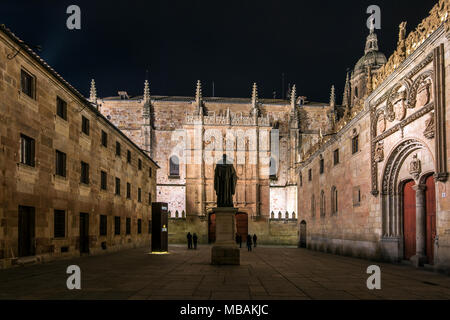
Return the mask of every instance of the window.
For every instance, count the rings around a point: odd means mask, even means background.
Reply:
[[[301,187],[303,184],[302,174],[300,172],[299,177],[299,183]]]
[[[105,171],[101,171],[101,189],[103,190],[107,190],[107,173]]]
[[[354,154],[358,152],[359,150],[359,145],[358,147],[359,141],[359,135],[357,135],[352,138],[352,154]]]
[[[142,220],[140,219],[138,219],[138,223],[137,228],[138,229],[137,232],[139,234],[141,234],[142,230]]]
[[[90,128],[89,119],[85,118],[87,117],[82,116],[82,132],[87,135],[89,136]]]
[[[308,181],[312,181],[312,169],[309,169],[308,172]]]
[[[153,168],[149,167],[149,176],[151,179],[152,175],[152,169]]]
[[[22,92],[29,96],[29,97],[34,99],[35,97],[35,80],[34,76],[23,70],[21,70],[21,86]]]
[[[143,201],[141,199],[141,188],[138,188],[138,202],[139,202]]]
[[[131,163],[131,151],[129,150],[127,150],[127,163]]]
[[[102,146],[107,147],[107,134],[106,132],[102,130],[101,133],[101,142]]]
[[[138,170],[142,170],[142,160],[140,159],[138,159]]]
[[[115,193],[116,195],[120,195],[120,179],[116,177],[115,180]]]
[[[148,193],[148,200],[150,206],[152,203],[152,194],[150,193]]]
[[[66,155],[65,153],[58,150],[56,150],[55,169],[55,174],[59,176],[66,177]]]
[[[80,182],[85,184],[89,184],[89,164],[86,163],[82,161],[81,164],[81,177]]]
[[[361,196],[360,187],[358,186],[353,188],[353,206],[359,206],[361,202]]]
[[[57,108],[56,112],[59,117],[65,120],[67,120],[67,104],[64,100],[59,97],[57,97]]]
[[[337,165],[339,162],[339,149],[335,149],[337,150],[334,150],[333,154],[334,160],[334,165]]]
[[[276,161],[273,157],[270,158],[269,169],[269,175],[270,179],[276,179],[277,174],[277,170]]]
[[[63,210],[54,210],[54,238],[65,238],[65,228],[66,230],[65,223],[65,211]]]
[[[126,221],[126,233],[127,235],[131,234],[131,218],[128,218],[127,216]]]
[[[337,190],[335,186],[333,186],[331,190],[331,215],[337,215],[338,209],[338,194]]]
[[[311,202],[310,206],[311,210],[311,216],[314,217],[315,217],[315,198],[313,194],[311,197]]]
[[[174,155],[175,156],[171,156],[169,162],[169,175],[172,176],[179,176],[179,161],[178,157]]]
[[[35,165],[35,140],[25,135],[21,134],[21,156],[20,154],[21,163],[34,167]]]
[[[114,223],[114,231],[115,235],[120,235],[121,220],[119,216],[115,216]]]
[[[116,156],[121,156],[121,145],[120,143],[116,141]]]
[[[107,234],[107,216],[105,215],[100,215],[100,228],[99,233],[100,231],[100,236],[106,236]]]
[[[324,217],[326,212],[325,211],[325,194],[323,190],[322,190],[320,194],[320,216],[323,217]]]
[[[127,187],[126,191],[126,195],[127,199],[131,199],[131,184],[127,182],[127,186],[126,189]]]
[[[319,164],[320,168],[320,174],[323,174],[324,172],[324,160],[322,156],[320,156]]]

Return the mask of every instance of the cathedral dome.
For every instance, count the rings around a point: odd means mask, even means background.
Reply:
[[[370,33],[367,37],[365,51],[365,55],[359,59],[355,66],[354,71],[355,76],[359,74],[363,73],[367,71],[367,67],[370,66],[373,71],[377,69],[387,62],[386,56],[382,52],[378,51],[378,44],[377,37],[372,28]]]

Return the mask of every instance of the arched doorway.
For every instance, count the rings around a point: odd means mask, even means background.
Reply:
[[[307,246],[306,233],[307,231],[306,227],[307,227],[306,221],[302,220],[300,224],[299,237],[299,247],[302,248],[306,248]]]
[[[216,233],[215,235],[216,229],[216,223],[215,221],[216,215],[215,213],[211,213],[209,214],[208,223],[208,243],[214,243],[216,239]]]
[[[403,197],[402,201],[403,205],[403,225],[404,255],[404,259],[409,259],[416,254],[416,191],[412,188],[415,184],[414,180],[409,180],[403,184]]]
[[[435,181],[433,176],[429,175],[425,180],[426,189],[425,194],[426,223],[426,254],[429,265],[434,263],[434,243],[436,235],[436,209],[435,186]]]
[[[244,212],[237,212],[235,217],[236,221],[236,233],[242,237],[243,241],[245,240],[248,234],[248,214]]]

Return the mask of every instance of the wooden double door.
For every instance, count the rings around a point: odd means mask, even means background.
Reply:
[[[412,187],[416,184],[411,180],[404,184],[403,189],[403,223],[404,245],[404,258],[409,259],[416,254],[416,192]],[[426,254],[429,264],[434,264],[434,242],[436,235],[436,209],[435,184],[433,176],[429,176],[425,182],[426,187],[425,194],[426,230],[425,240],[426,242]]]

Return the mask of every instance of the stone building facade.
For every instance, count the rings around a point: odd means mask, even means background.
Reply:
[[[450,81],[449,17],[449,0],[441,0],[434,6],[429,15],[407,37],[405,31],[406,22],[400,24],[398,46],[395,52],[387,59],[377,51],[368,54],[367,50],[349,77],[344,94],[344,112],[335,124],[331,134],[322,138],[312,146],[303,145],[300,149],[302,156],[297,168],[300,181],[298,190],[300,246],[329,252],[398,262],[404,260],[411,261],[415,266],[430,265],[437,269],[450,271],[450,211],[448,171],[450,149],[447,143],[450,137],[450,114],[448,85]],[[373,29],[366,43],[374,42]]]
[[[0,192],[0,268],[30,261],[38,261],[87,253],[94,254],[149,243],[149,233],[151,221],[151,203],[156,197],[156,174],[158,166],[150,157],[105,118],[92,103],[87,100],[39,57],[23,42],[1,24],[0,29]],[[127,193],[127,182],[131,186]]]

